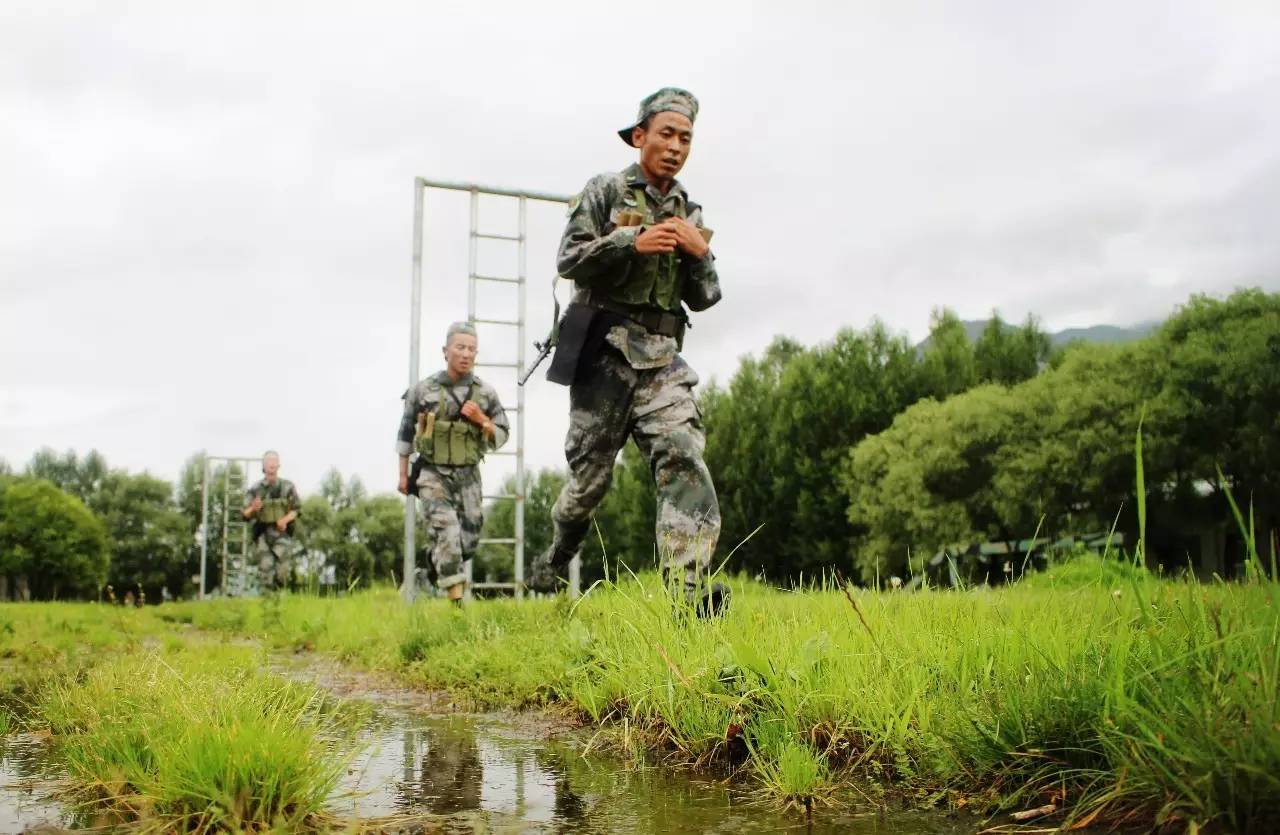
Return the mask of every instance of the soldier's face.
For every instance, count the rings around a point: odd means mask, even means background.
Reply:
[[[477,338],[469,334],[457,333],[451,336],[444,349],[444,355],[449,371],[455,376],[465,375],[473,369],[477,350]]]
[[[264,457],[262,462],[262,466],[264,474],[271,478],[275,477],[278,472],[280,465],[279,459],[277,455],[272,454]]]
[[[690,152],[693,135],[692,122],[682,114],[666,111],[651,116],[647,128],[634,128],[632,141],[640,150],[640,164],[648,179],[672,180],[682,168]]]

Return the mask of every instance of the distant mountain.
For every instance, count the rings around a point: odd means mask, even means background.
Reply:
[[[1123,343],[1137,340],[1149,335],[1159,326],[1159,322],[1151,321],[1128,326],[1100,325],[1081,328],[1071,328],[1049,333],[1051,345],[1057,347],[1076,341],[1083,341],[1093,343]],[[962,323],[971,342],[977,342],[989,320],[964,320]],[[929,343],[927,337],[918,347],[923,348]],[[1020,326],[1020,322],[1008,322],[1012,326]]]

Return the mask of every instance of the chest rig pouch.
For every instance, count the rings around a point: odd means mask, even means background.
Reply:
[[[268,524],[273,524],[288,513],[288,502],[283,496],[272,496],[268,495],[262,498],[262,506],[257,515],[258,521]]]
[[[452,396],[442,384],[435,412],[420,414],[414,445],[422,460],[428,463],[445,466],[475,466],[483,458],[484,448],[480,428],[463,417],[459,414],[455,419],[446,419],[446,397]],[[468,391],[466,400],[473,400],[477,389],[474,381]]]
[[[611,300],[636,307],[655,307],[665,311],[678,311],[680,303],[679,253],[673,252],[650,255],[636,255],[624,281],[618,286],[610,288],[606,293]],[[635,208],[619,211],[618,224],[622,226],[652,225],[659,222],[656,211],[649,207],[644,187],[637,187],[632,190]],[[685,220],[686,212],[684,201],[677,201],[675,216]]]

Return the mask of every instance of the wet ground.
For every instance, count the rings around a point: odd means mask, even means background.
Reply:
[[[812,819],[797,811],[783,811],[762,800],[746,786],[693,771],[642,767],[600,751],[590,751],[588,731],[546,713],[464,713],[443,694],[404,688],[389,678],[355,672],[311,658],[280,663],[279,671],[316,682],[342,696],[372,702],[377,712],[364,736],[365,746],[352,762],[331,807],[339,818],[386,821],[385,831],[473,833],[750,833],[783,832],[927,835],[977,832],[976,820],[923,813],[884,813],[869,809],[816,809]],[[84,824],[52,799],[61,775],[45,738],[34,734],[16,734],[0,740],[0,833],[55,831]]]
[[[582,754],[582,742],[539,738],[523,723],[510,723],[509,717],[388,715],[386,726],[374,731],[370,747],[354,762],[345,787],[354,794],[340,804],[339,812],[359,818],[422,814],[445,832],[666,833],[764,833],[769,832],[941,834],[977,831],[976,823],[927,814],[818,810],[809,822],[801,812],[784,812],[725,782],[671,769],[641,768],[599,753]]]
[[[368,746],[353,762],[342,789],[350,794],[336,804],[335,812],[359,818],[422,816],[426,829],[449,832],[662,833],[763,833],[767,832],[948,834],[977,832],[973,818],[954,818],[938,814],[883,813],[865,809],[817,809],[811,821],[801,812],[780,810],[744,786],[693,771],[643,767],[589,748],[589,732],[549,713],[461,714],[445,694],[406,689],[386,677],[360,673],[311,659],[302,666],[291,664],[280,670],[315,682],[340,695],[365,699],[377,706],[378,718],[367,733]]]
[[[72,816],[49,796],[57,788],[58,770],[47,755],[48,739],[36,734],[15,734],[5,738],[0,738],[0,833],[19,833],[34,830],[60,829],[72,824]]]

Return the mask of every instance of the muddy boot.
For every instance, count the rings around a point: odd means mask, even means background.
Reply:
[[[531,591],[542,593],[553,594],[568,585],[568,566],[575,555],[553,545],[535,559],[525,583],[526,587]]]
[[[686,582],[684,588],[684,598],[687,605],[694,607],[698,617],[707,618],[722,616],[727,610],[731,597],[731,590],[727,585],[717,582],[701,583]]]

